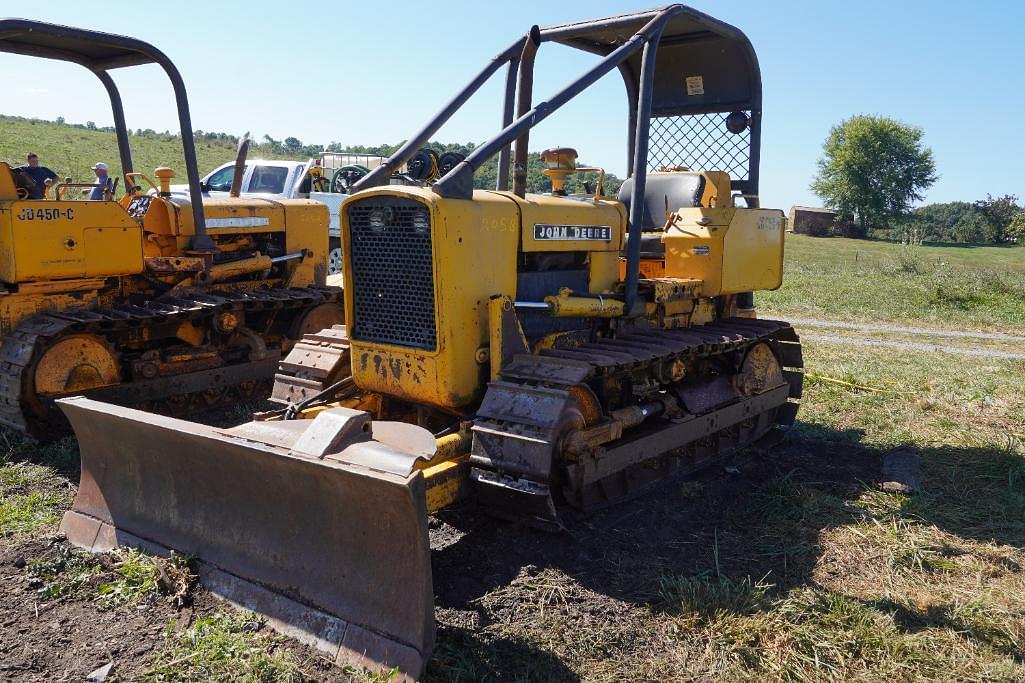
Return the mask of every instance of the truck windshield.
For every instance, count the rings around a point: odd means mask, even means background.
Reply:
[[[284,192],[285,183],[289,173],[290,169],[286,167],[274,166],[262,166],[258,165],[254,167],[252,178],[250,182],[249,192],[280,194]]]
[[[210,191],[223,192],[230,192],[235,166],[231,164],[212,173],[207,180],[206,183]]]

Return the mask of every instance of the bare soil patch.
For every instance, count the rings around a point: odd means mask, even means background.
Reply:
[[[137,603],[105,607],[100,587],[119,578],[113,570],[115,560],[109,555],[91,556],[71,548],[65,539],[54,536],[11,543],[0,541],[0,680],[33,682],[84,681],[91,672],[111,662],[115,663],[107,681],[163,680],[148,676],[158,655],[200,619],[225,609],[227,605],[198,586],[191,589],[183,606],[178,606],[164,594],[150,594]],[[298,643],[275,638],[300,661],[310,680],[349,681],[350,677]]]

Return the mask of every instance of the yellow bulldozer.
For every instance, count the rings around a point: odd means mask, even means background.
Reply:
[[[115,186],[102,186],[103,200],[80,200],[82,190],[92,191],[95,185],[68,182],[41,189],[22,171],[0,161],[0,386],[0,423],[44,440],[67,432],[67,423],[53,401],[73,394],[180,415],[266,395],[281,357],[304,334],[342,321],[341,290],[325,286],[329,220],[325,205],[305,200],[203,199],[185,87],[175,66],[155,47],[131,38],[20,19],[0,19],[0,51],[78,63],[93,72],[106,88],[111,102],[125,193],[115,202]],[[190,198],[172,197],[169,187],[175,171],[158,167],[155,180],[134,170],[121,98],[109,71],[149,63],[160,65],[172,83],[177,103]]]
[[[485,513],[557,531],[579,514],[638,495],[660,482],[724,460],[744,448],[770,446],[793,424],[803,383],[801,345],[790,324],[756,318],[752,293],[781,285],[785,220],[782,212],[758,207],[758,161],[761,127],[761,82],[755,53],[743,32],[688,7],[672,7],[528,31],[495,57],[442,111],[388,160],[361,180],[342,206],[346,323],[308,335],[281,362],[273,394],[281,406],[234,428],[214,428],[83,398],[60,401],[81,443],[83,483],[62,527],[73,543],[98,552],[129,543],[162,553],[172,548],[196,555],[206,588],[269,617],[271,624],[330,653],[338,661],[420,677],[432,650],[435,628],[427,515],[464,499]],[[551,193],[526,193],[529,130],[610,71],[623,76],[628,103],[628,178],[616,198],[604,196],[602,177],[586,193],[568,194],[566,179],[582,170],[571,147],[544,151]],[[482,84],[503,67],[507,68],[501,131],[432,184],[394,185],[386,181]],[[556,43],[596,54],[596,64],[546,101],[533,101],[534,57],[543,43]],[[474,189],[474,173],[493,156],[500,162],[497,189]]]

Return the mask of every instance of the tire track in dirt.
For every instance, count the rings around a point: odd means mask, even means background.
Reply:
[[[966,330],[953,330],[938,328],[921,328],[882,324],[845,322],[819,319],[791,319],[787,319],[794,327],[818,327],[838,329],[847,329],[859,331],[886,332],[935,336],[943,337],[1025,342],[1025,336],[1019,336],[1002,333],[985,332]]]
[[[1025,337],[1011,334],[970,330],[916,327],[888,324],[855,322],[819,319],[789,319],[804,340],[867,347],[886,348],[935,353],[945,353],[987,358],[1017,360],[1025,359]],[[969,346],[956,346],[935,342],[935,338],[967,341]],[[913,338],[912,339],[886,338],[886,334]],[[925,337],[929,340],[917,341],[913,337]],[[1005,348],[988,348],[994,344]]]
[[[838,335],[801,333],[801,340],[806,340],[859,346],[892,348],[928,352],[938,352],[991,358],[1008,359],[1025,359],[1025,353],[1018,353],[984,349],[957,347],[919,342],[912,342],[892,340],[883,340],[852,337]]]

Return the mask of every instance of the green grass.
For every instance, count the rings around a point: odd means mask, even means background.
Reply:
[[[48,467],[23,462],[0,465],[0,537],[21,535],[52,527],[58,522],[73,496],[71,488]]]
[[[41,445],[7,430],[0,430],[0,538],[9,537],[19,538],[28,535],[53,533],[63,514],[73,499],[78,477],[78,457],[77,446],[72,438],[66,438],[50,444]]]
[[[126,605],[134,605],[164,595],[169,597],[172,603],[180,606],[187,600],[187,594],[196,581],[190,567],[190,558],[173,553],[170,559],[157,558],[130,548],[117,548],[108,557],[111,562],[110,577],[97,587],[97,602],[101,608],[110,609]]]
[[[226,611],[215,613],[198,619],[195,624],[179,632],[174,631],[176,624],[172,622],[166,633],[167,645],[140,678],[145,681],[164,682],[211,680],[244,683],[287,683],[310,680],[304,672],[298,659],[292,652],[279,646],[287,640],[268,631],[263,619],[251,613]]]
[[[769,579],[729,574],[750,561],[751,545],[719,555],[723,577],[668,577],[678,628],[688,637],[707,643],[704,666],[724,679],[841,680],[917,679],[976,680],[1025,680],[1025,508],[1025,366],[1008,361],[974,364],[969,373],[958,357],[874,350],[853,352],[838,345],[811,344],[805,353],[809,369],[824,375],[853,377],[865,384],[893,387],[895,393],[877,394],[821,382],[808,386],[800,415],[801,445],[817,457],[830,458],[839,445],[878,455],[897,444],[913,444],[921,451],[925,492],[914,496],[882,493],[869,482],[858,485],[844,503],[825,491],[828,482],[795,482],[790,475],[762,484],[753,498],[748,537],[800,539],[802,529],[814,536],[814,543],[800,550],[814,561],[808,581],[792,588],[762,593],[751,589]]]
[[[158,581],[159,577],[158,566],[155,559],[131,548],[119,548],[112,554],[116,559],[113,569],[114,577],[100,584],[97,590],[99,604],[104,607],[111,608],[140,602],[156,595],[159,590]]]
[[[704,574],[694,575],[663,576],[659,583],[659,592],[656,606],[662,611],[678,614],[695,614],[710,618],[724,614],[748,614],[768,606],[767,595],[771,586],[761,581],[753,581],[749,576],[735,581],[727,577]]]
[[[758,293],[759,305],[770,315],[782,318],[819,317],[830,319],[903,322],[918,321],[935,325],[975,329],[988,328],[1025,331],[1025,247],[950,245],[908,246],[878,241],[837,238],[819,238],[787,234],[784,285],[779,291]]]
[[[551,566],[492,590],[479,601],[481,628],[465,630],[442,627],[430,680],[564,679],[576,675],[586,680],[859,681],[893,680],[1025,681],[1025,366],[1021,361],[974,361],[969,368],[959,356],[808,343],[805,354],[807,369],[824,377],[840,377],[890,390],[879,394],[819,380],[807,383],[797,432],[776,458],[785,468],[745,493],[744,503],[714,527],[694,531],[681,556],[647,586],[634,565],[618,570],[616,557],[595,558],[595,571],[622,572],[621,582],[641,587],[596,614],[573,608],[594,598],[590,583]],[[897,445],[911,445],[921,453],[924,492],[916,495],[885,494],[875,483],[883,454]],[[666,559],[651,555],[644,563],[658,568]]]

